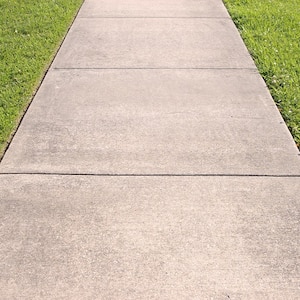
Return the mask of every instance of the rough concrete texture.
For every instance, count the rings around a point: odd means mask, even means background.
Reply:
[[[274,175],[300,174],[298,152],[275,105],[257,72],[250,70],[104,70],[77,71],[60,70],[49,73],[37,95],[0,167],[0,172],[31,172],[121,174],[246,174]]]
[[[86,0],[19,128],[0,166],[0,300],[20,299],[109,300],[115,299],[226,300],[262,299],[291,300],[300,299],[299,282],[299,231],[300,157],[294,142],[221,0],[127,0]]]
[[[241,40],[235,27],[230,19],[207,19],[189,18],[185,19],[159,18],[155,19],[139,18],[83,18],[78,18],[69,33],[58,55],[53,64],[54,68],[239,68],[255,68],[254,64]]]
[[[113,0],[108,1],[106,0],[91,0],[85,2],[79,14],[79,17],[88,18],[111,17],[154,17],[181,17],[185,18],[190,17],[199,17],[228,18],[229,16],[222,2],[223,1],[212,1],[202,0],[198,1],[192,0],[155,0],[157,1],[149,0],[129,0],[125,1]]]
[[[14,176],[0,175],[0,187],[3,197],[1,201],[0,280],[1,299],[197,299],[299,299],[298,271],[299,255],[299,178],[175,177],[134,177],[56,176],[26,175]]]

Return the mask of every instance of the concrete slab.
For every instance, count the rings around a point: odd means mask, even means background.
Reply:
[[[299,208],[300,178],[176,177],[153,177],[37,176],[12,176],[0,175],[0,207],[1,226],[0,249],[0,293],[2,299],[177,299],[299,299],[299,226]]]
[[[0,300],[23,299],[91,299],[180,299],[299,299],[299,226],[300,160],[298,151],[266,88],[221,1],[164,0],[148,1],[86,0],[77,18],[22,123],[0,166]],[[204,174],[190,177],[186,174]]]
[[[109,17],[212,17],[216,18],[221,17],[229,17],[229,16],[221,0],[209,0],[211,1],[203,0],[158,0],[155,1],[151,0],[129,0],[125,1],[115,0],[86,0],[81,9],[78,17],[90,18]]]
[[[58,70],[50,71],[25,117],[14,139],[1,164],[0,172],[32,172],[118,174],[221,174],[300,175],[300,159],[298,151],[260,76],[256,72],[249,70],[87,70],[75,71]]]
[[[98,19],[82,19],[78,18],[72,27],[53,64],[53,68],[256,68],[233,23],[230,19],[149,19],[145,18],[123,19],[114,18]]]

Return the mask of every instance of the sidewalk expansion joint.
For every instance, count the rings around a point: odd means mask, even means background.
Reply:
[[[229,68],[223,67],[219,67],[221,68],[215,67],[173,67],[175,68],[169,67],[64,67],[66,68],[60,67],[55,67],[51,69],[54,70],[248,70],[257,71],[257,67],[227,67]]]
[[[4,172],[0,174],[0,176],[7,175],[29,175],[52,176],[80,176],[103,177],[258,177],[281,178],[300,178],[300,174],[259,174],[224,174],[222,173],[218,174],[196,173],[181,173],[183,174],[177,173],[150,173],[146,174],[138,173],[74,173],[52,172]]]
[[[125,16],[93,16],[89,17],[79,16],[78,19],[220,19],[231,20],[231,18],[229,17],[176,17],[158,16],[133,16],[129,17]]]

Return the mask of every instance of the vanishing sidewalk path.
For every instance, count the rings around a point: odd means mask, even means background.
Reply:
[[[173,299],[299,299],[299,251],[300,156],[292,138],[221,0],[86,0],[83,5],[0,165],[0,299],[20,299]]]

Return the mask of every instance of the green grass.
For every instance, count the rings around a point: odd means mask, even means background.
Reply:
[[[226,5],[246,44],[260,72],[267,84],[270,91],[299,148],[300,145],[300,0],[223,0]]]
[[[10,136],[16,127],[50,63],[61,41],[83,0],[0,0],[0,9],[1,13],[0,22],[0,156],[6,146]],[[300,145],[300,0],[224,0],[225,3],[261,73],[267,84],[275,101],[285,120],[299,148]]]
[[[12,133],[16,127],[24,111],[28,105],[64,36],[83,0],[0,0],[0,99],[0,158]]]

